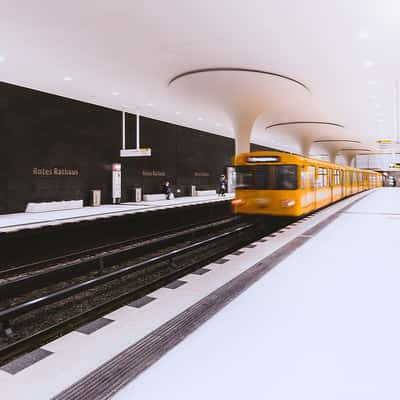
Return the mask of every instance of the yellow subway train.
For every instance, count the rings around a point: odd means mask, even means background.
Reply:
[[[232,203],[234,212],[238,214],[246,214],[291,217],[299,217],[320,208],[356,193],[366,190],[382,186],[383,176],[378,172],[358,169],[282,152],[258,151],[238,155],[234,158],[235,174],[235,188],[236,196]]]

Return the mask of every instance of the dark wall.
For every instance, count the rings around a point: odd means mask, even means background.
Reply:
[[[121,112],[0,82],[0,213],[23,212],[27,202],[84,199],[88,205],[90,189],[102,189],[102,203],[111,203],[111,163],[122,162],[123,201],[129,199],[129,188],[139,186],[143,188],[144,193],[159,192],[162,183],[167,179],[171,181],[172,186],[179,187],[184,194],[192,184],[202,187],[215,187],[218,176],[231,161],[234,151],[234,140],[224,137],[146,118],[141,118],[141,147],[152,147],[152,157],[120,159],[119,152],[121,145]],[[127,114],[127,144],[134,148],[136,132],[136,116]],[[52,174],[38,175],[37,171],[44,172]]]
[[[229,165],[234,154],[234,140],[224,137],[151,119],[140,117],[140,147],[150,147],[152,151],[152,157],[134,158],[123,158],[122,162],[124,198],[129,198],[129,188],[142,186],[144,193],[159,193],[162,185],[167,179],[174,189],[180,189],[182,194],[188,194],[190,184],[202,188],[216,188],[218,181],[218,175],[224,172],[224,168]],[[127,142],[131,147],[135,147],[136,127],[136,117],[130,116],[127,120],[127,134],[129,138]]]
[[[95,188],[103,190],[106,201],[111,196],[110,171],[112,162],[118,160],[120,143],[121,118],[119,112],[93,105],[3,83],[0,83],[0,140],[2,152],[0,162],[1,179],[0,212],[12,212],[23,211],[28,201],[39,202],[44,201],[82,199],[88,200],[89,190]],[[36,167],[41,172],[44,168],[46,175],[37,175],[33,172]],[[61,174],[54,174],[54,168],[61,170]],[[65,170],[76,175],[65,175]]]
[[[250,145],[250,151],[254,152],[257,151],[276,151],[275,149],[268,147],[252,143]]]

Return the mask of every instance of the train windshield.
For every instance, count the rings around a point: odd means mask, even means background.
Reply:
[[[298,188],[297,165],[259,165],[255,166],[236,166],[236,188],[241,189],[264,190],[294,190]]]

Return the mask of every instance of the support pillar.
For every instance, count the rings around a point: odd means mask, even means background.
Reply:
[[[250,151],[251,132],[253,127],[254,121],[249,121],[239,122],[234,125],[236,137],[235,140],[235,154],[245,153]]]
[[[344,155],[344,157],[348,166],[352,166],[351,165],[354,159],[355,155],[353,154],[346,154],[348,155]]]
[[[312,142],[302,141],[301,144],[301,151],[303,156],[306,157],[310,157],[311,143]]]
[[[337,151],[332,150],[328,152],[329,157],[329,161],[332,163],[336,163],[336,161]]]

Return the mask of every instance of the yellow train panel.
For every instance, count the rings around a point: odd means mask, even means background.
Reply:
[[[235,213],[246,214],[262,214],[276,216],[300,216],[361,191],[376,187],[382,186],[382,176],[378,172],[357,169],[325,162],[287,153],[275,152],[253,152],[241,154],[235,157],[234,162],[236,169],[236,199],[232,202]]]

